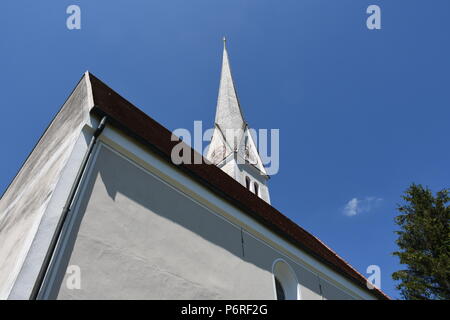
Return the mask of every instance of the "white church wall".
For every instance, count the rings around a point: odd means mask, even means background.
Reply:
[[[125,299],[238,299],[252,298],[267,299],[273,298],[271,272],[242,259],[241,229],[213,213],[208,209],[154,176],[147,171],[107,148],[101,147],[86,190],[86,196],[79,212],[78,221],[74,223],[77,237],[68,237],[75,243],[67,245],[71,252],[69,262],[61,261],[60,267],[65,268],[67,264],[79,266],[81,271],[81,290],[71,290],[66,287],[64,279],[58,294],[58,299],[96,299],[100,298]]]
[[[76,175],[79,169],[84,156],[87,151],[89,142],[92,136],[94,130],[88,123],[83,129],[74,146],[71,154],[64,168],[61,173],[60,179],[56,185],[48,205],[42,216],[41,221],[37,230],[35,236],[18,275],[10,292],[8,299],[28,299],[31,293],[50,243],[52,237],[55,232],[56,227],[69,193],[71,189]],[[96,122],[92,126],[97,127]]]
[[[209,190],[194,181],[188,176],[114,129],[107,127],[100,139],[177,190],[172,192],[182,192],[188,201],[173,201],[171,197],[165,196],[166,202],[172,206],[179,202],[183,210],[188,202],[192,210],[184,210],[181,216],[192,217],[191,226],[181,224],[150,210],[142,202],[149,197],[141,194],[141,202],[118,191],[114,199],[104,194],[108,192],[108,184],[98,177],[93,195],[85,198],[87,208],[97,208],[86,212],[85,217],[91,217],[81,224],[80,230],[92,230],[75,241],[75,250],[69,252],[70,260],[69,265],[76,263],[84,264],[90,261],[91,267],[87,264],[80,270],[87,270],[88,274],[82,271],[82,277],[87,285],[100,281],[104,284],[119,278],[117,289],[123,285],[128,297],[136,297],[141,294],[145,298],[155,297],[155,288],[162,288],[158,282],[161,277],[169,284],[167,291],[163,288],[158,297],[166,298],[171,294],[176,298],[204,298],[206,294],[211,298],[274,298],[273,281],[269,266],[277,258],[282,257],[287,261],[291,261],[300,283],[303,299],[320,299],[333,290],[341,294],[333,297],[374,299],[372,295],[284,240]],[[95,226],[101,231],[104,222],[109,223],[106,217],[117,217],[124,218],[120,223],[132,229],[118,234],[126,242],[117,244],[115,250],[103,245],[105,240],[94,238]],[[143,232],[133,232],[133,225],[145,217],[150,220],[141,223],[148,226],[150,239],[152,234],[151,225],[160,225],[155,234],[156,240],[147,246],[141,247],[135,243],[144,236]],[[102,281],[92,268],[108,270],[107,266],[119,260],[130,272],[120,272],[121,275],[105,274]],[[68,292],[63,286],[60,292],[48,291],[60,298],[76,298],[83,294],[87,297],[93,297],[101,291]],[[210,258],[205,261],[198,259],[190,259],[185,255],[178,255],[185,248],[184,243],[190,248],[198,247],[197,255],[200,251]],[[220,227],[208,228],[198,216],[207,216],[205,212],[219,220],[227,221],[219,223],[211,221],[211,225],[220,225]],[[244,240],[244,256],[239,256],[240,231],[241,227]],[[228,236],[215,241],[206,238],[220,236],[208,234],[205,230],[212,230],[216,233]],[[142,259],[142,271],[133,269],[132,259]],[[140,192],[149,192],[146,184],[133,180],[128,182],[130,187],[135,183],[141,184]],[[119,182],[124,183],[128,180],[119,177],[123,170],[114,170]],[[126,255],[128,245],[137,250],[129,256]],[[131,236],[140,234],[141,237],[126,239],[123,234]],[[171,230],[170,235],[159,231],[159,229]],[[106,260],[98,263],[92,263],[104,256]],[[87,250],[87,261],[83,257],[83,250]],[[330,286],[330,291],[326,286],[318,284],[327,282]],[[103,286],[103,293],[111,291]],[[131,280],[133,273],[140,276]],[[148,286],[138,287],[147,281]],[[172,289],[180,287],[176,294]],[[152,192],[160,192],[160,187]],[[118,227],[113,225],[104,228]],[[137,212],[135,216],[131,212]]]
[[[92,104],[92,99],[90,99],[87,79],[83,77],[45,132],[0,200],[0,299],[8,298],[28,253],[41,221],[43,215],[46,210],[53,195],[55,187],[68,160],[72,150],[80,134],[81,128],[88,119],[88,112]]]

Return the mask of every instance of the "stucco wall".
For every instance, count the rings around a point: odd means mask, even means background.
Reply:
[[[231,223],[113,151],[103,146],[96,153],[96,160],[85,186],[84,194],[76,217],[72,222],[73,230],[64,240],[67,249],[54,266],[55,281],[50,294],[59,299],[211,299],[274,299],[274,290],[272,276],[272,263],[279,258],[283,258],[292,266],[300,283],[302,299],[322,299],[321,290],[325,298],[351,298],[331,284],[319,286],[320,280],[318,276],[283,256],[277,251],[239,227]],[[67,277],[64,273],[67,266],[78,265],[81,271],[81,289],[69,289],[66,285]]]
[[[45,210],[52,196],[55,186],[66,163],[75,142],[87,117],[89,109],[88,87],[85,77],[83,77],[37,144],[19,172],[4,194],[0,201],[0,299],[7,298],[25,258]]]

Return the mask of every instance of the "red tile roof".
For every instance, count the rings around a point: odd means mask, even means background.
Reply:
[[[366,285],[366,278],[340,257],[332,250],[317,238],[292,221],[276,209],[249,191],[243,186],[216,166],[205,163],[201,164],[187,164],[175,165],[215,192],[219,194],[282,237],[302,250],[313,256],[360,287],[381,299],[390,299],[387,295],[377,288],[369,291]],[[95,106],[92,112],[101,116],[108,116],[108,123],[117,127],[172,163],[170,157],[172,148],[180,142],[171,140],[172,133],[153,119],[122,97],[93,75],[89,73]],[[192,155],[196,152],[192,149]]]

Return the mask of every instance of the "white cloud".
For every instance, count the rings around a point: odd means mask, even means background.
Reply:
[[[372,197],[367,197],[363,199],[353,198],[347,202],[347,203],[344,208],[343,213],[348,216],[354,216],[361,213],[368,212],[380,204],[380,202],[384,199],[371,196]]]
[[[348,216],[353,216],[357,214],[358,212],[358,200],[357,198],[353,198],[347,203],[344,209],[344,214]]]

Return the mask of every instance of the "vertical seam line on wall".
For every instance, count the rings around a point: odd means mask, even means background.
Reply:
[[[241,240],[242,252],[242,256],[245,257],[244,241],[243,233],[243,229],[241,226],[240,230],[241,228],[240,232],[241,230]]]
[[[318,275],[319,292],[321,297],[321,300],[324,300],[323,290],[322,288],[321,279]]]

